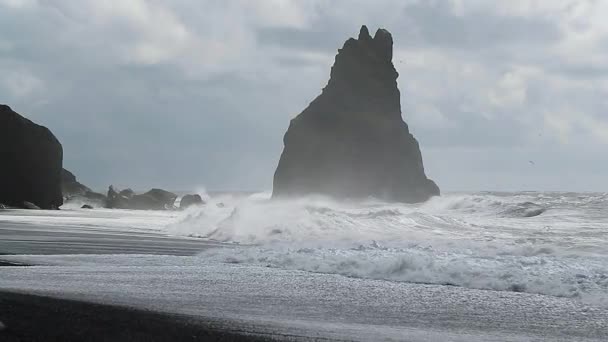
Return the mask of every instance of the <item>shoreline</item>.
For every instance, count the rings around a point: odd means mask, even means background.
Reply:
[[[0,259],[0,267],[21,267],[32,266],[27,264],[22,264],[18,263],[10,262]],[[1,259],[1,254],[0,257]]]
[[[235,325],[231,327],[226,324],[216,323],[183,315],[169,314],[126,307],[91,303],[80,301],[6,291],[0,291],[0,340],[8,342],[46,342],[61,341],[65,342],[76,341],[143,341],[157,342],[166,341],[222,341],[229,342],[250,341],[255,342],[293,340],[298,340],[298,336],[262,336],[253,332],[249,332]]]

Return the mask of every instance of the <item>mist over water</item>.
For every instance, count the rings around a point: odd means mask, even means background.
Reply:
[[[298,270],[391,281],[451,285],[471,288],[535,293],[576,299],[608,306],[608,195],[601,193],[489,193],[450,194],[416,205],[385,203],[372,199],[359,202],[339,202],[320,197],[285,200],[271,200],[269,192],[247,196],[221,196],[211,198],[205,207],[188,209],[178,221],[165,227],[170,234],[191,236],[234,244],[233,248],[214,249],[203,252],[200,257],[206,261]]]

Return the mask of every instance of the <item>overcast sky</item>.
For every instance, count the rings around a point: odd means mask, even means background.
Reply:
[[[539,190],[608,191],[608,0],[521,0],[499,1],[473,0],[384,1],[214,0],[0,0],[0,101],[29,118],[50,128],[64,145],[64,166],[74,172],[83,183],[100,190],[111,184],[142,189],[154,186],[177,190],[202,186],[214,190],[255,190],[271,188],[273,173],[282,149],[282,137],[291,119],[303,110],[327,82],[335,54],[347,38],[356,36],[363,23],[373,32],[380,26],[392,32],[395,43],[394,63],[399,73],[403,117],[420,143],[427,174],[444,190]]]

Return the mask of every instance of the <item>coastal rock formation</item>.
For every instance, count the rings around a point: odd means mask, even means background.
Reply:
[[[175,209],[174,205],[176,200],[178,196],[176,194],[160,189],[153,189],[145,193],[139,195],[135,195],[129,200],[131,209],[142,210],[158,210]]]
[[[14,207],[23,207],[25,202],[29,202],[43,209],[56,209],[63,204],[63,199],[61,187],[61,176],[63,156],[63,150],[60,143],[50,130],[45,127],[36,124],[15,112],[8,105],[0,105],[0,203]]]
[[[393,43],[392,36],[387,30],[379,29],[372,39],[366,26],[362,26],[358,39],[349,38],[338,53],[327,85],[319,96],[300,114],[292,120],[284,138],[284,149],[274,176],[273,197],[323,194],[339,198],[363,198],[371,196],[386,200],[406,202],[420,202],[440,193],[436,184],[426,177],[418,142],[409,131],[408,125],[401,119],[400,94],[397,84],[398,74],[392,63]]]
[[[95,202],[100,205],[106,202],[106,196],[102,194],[94,192],[86,186],[78,182],[75,175],[71,172],[65,169],[62,169],[62,192],[65,202],[73,201],[88,202],[86,201]]]
[[[115,209],[129,209],[129,204],[130,197],[124,195],[122,190],[119,194],[111,184],[108,189],[107,195],[106,208]]]
[[[118,192],[110,185],[108,192],[106,206],[107,208],[118,209],[149,210],[158,210],[175,209],[174,205],[177,198],[176,194],[160,189],[153,189],[143,194],[136,195],[131,189],[126,189]]]
[[[196,194],[192,195],[193,194],[189,194],[183,196],[180,202],[180,209],[185,209],[191,206],[196,205],[201,205],[205,204],[200,195]]]
[[[75,175],[71,172],[65,169],[62,169],[61,176],[62,184],[61,182],[62,192],[64,197],[68,197],[78,195],[83,196],[87,192],[92,191],[88,187],[78,182]]]
[[[119,193],[120,196],[130,199],[135,195],[135,193],[132,189],[128,188],[127,189],[121,190]]]

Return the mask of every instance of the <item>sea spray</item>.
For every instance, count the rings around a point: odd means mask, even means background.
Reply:
[[[207,262],[222,262],[324,273],[333,273],[352,277],[404,282],[450,285],[481,289],[535,293],[597,301],[597,298],[608,298],[608,221],[605,214],[607,206],[605,194],[582,194],[536,193],[506,194],[481,193],[477,194],[452,194],[414,205],[381,202],[373,199],[356,202],[337,202],[327,198],[315,197],[286,200],[270,200],[267,195],[215,198],[206,207],[184,214],[178,222],[167,227],[168,232],[199,237],[239,245],[232,248],[214,249],[203,252],[201,258]],[[530,215],[530,210],[542,211],[536,215]]]

